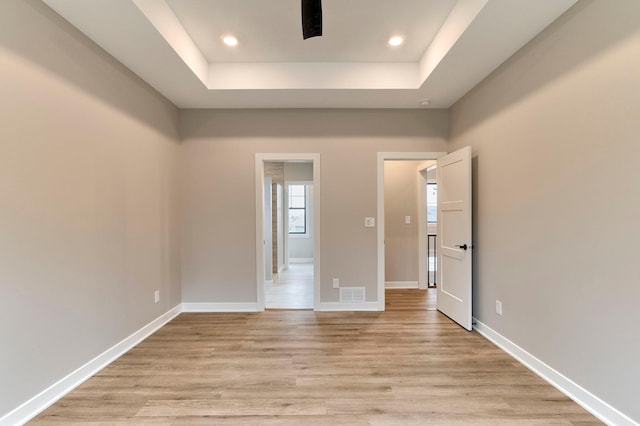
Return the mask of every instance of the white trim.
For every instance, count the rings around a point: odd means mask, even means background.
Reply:
[[[264,159],[256,153],[255,160],[255,200],[256,222],[256,283],[257,287],[256,292],[256,297],[257,305],[260,311],[264,310],[265,304],[265,272],[266,268],[264,240]],[[192,305],[183,303],[183,311],[185,310],[185,306]]]
[[[299,264],[312,263],[314,262],[314,258],[289,258],[289,263],[294,264]]]
[[[320,304],[318,311],[326,312],[339,311],[380,311],[378,302],[347,303],[333,302],[324,302]]]
[[[405,289],[417,289],[419,288],[418,281],[391,281],[389,282],[385,282],[385,288],[390,289],[388,288]]]
[[[474,318],[474,329],[480,334],[517,360],[532,371],[606,424],[621,426],[638,426],[638,423],[562,374],[485,324]]]
[[[262,201],[264,215],[263,230],[265,229],[272,230],[272,218],[273,202],[272,177],[263,176],[263,195],[264,197]],[[265,267],[263,273],[264,273],[265,285],[268,280],[273,281],[273,232],[265,232],[263,235],[263,244]]]
[[[377,235],[377,289],[378,311],[385,311],[385,248],[384,209],[384,160],[435,160],[447,153],[443,152],[377,152],[377,220],[378,224]]]
[[[13,410],[0,419],[0,426],[19,425],[24,424],[29,421],[57,401],[134,347],[181,313],[181,306],[178,305],[143,327],[63,378]]]
[[[312,154],[313,160],[313,206],[314,224],[313,222],[314,230],[314,309],[319,309],[321,300],[321,276],[320,274],[321,268],[320,260],[321,256],[321,247],[320,242],[321,234],[320,230],[321,218],[321,196],[320,198],[321,192],[321,177],[320,173],[321,169],[320,158],[320,154]]]
[[[283,216],[283,247],[284,269],[289,269],[289,231],[288,233],[289,225],[289,218],[287,210],[288,208],[288,187],[284,181],[283,186],[283,198],[282,202]]]
[[[234,312],[258,312],[265,309],[260,309],[257,303],[182,303],[182,312],[197,313],[227,312],[233,313]]]

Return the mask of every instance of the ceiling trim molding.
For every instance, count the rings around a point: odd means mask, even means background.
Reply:
[[[166,0],[42,0],[49,6],[180,108],[425,108],[419,100],[430,99],[429,109],[447,109],[576,2],[576,0],[458,0],[418,62],[257,62],[209,63]]]

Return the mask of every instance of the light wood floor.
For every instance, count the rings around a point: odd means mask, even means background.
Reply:
[[[600,424],[594,417],[476,333],[465,331],[437,311],[429,310],[429,291],[407,290],[387,290],[388,311],[383,313],[318,313],[300,310],[257,313],[217,314],[184,313],[34,419],[33,424],[140,425],[269,425],[278,424],[301,425],[579,425]]]
[[[313,309],[314,283],[314,267],[313,263],[306,263],[302,264],[290,264],[288,269],[281,271],[273,284],[265,289],[265,304],[267,309]]]
[[[430,288],[425,290],[413,289],[406,290],[400,289],[387,289],[385,292],[385,309],[388,311],[409,310],[426,310],[435,311],[437,308],[436,302],[437,288]]]

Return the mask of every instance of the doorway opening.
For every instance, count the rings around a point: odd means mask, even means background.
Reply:
[[[386,291],[390,292],[390,303],[398,303],[402,298],[400,293],[410,291],[425,291],[425,309],[436,309],[436,290],[428,288],[429,265],[428,240],[429,228],[427,214],[428,210],[426,186],[430,168],[436,165],[435,160],[446,153],[426,152],[424,153],[378,153],[378,284],[379,310],[385,310],[386,302]]]
[[[314,246],[313,216],[313,162],[283,162],[284,184],[282,194],[277,193],[277,214],[273,224],[277,232],[277,240],[274,249],[272,281],[265,281],[265,309],[313,309]],[[266,233],[270,232],[265,227]]]
[[[437,310],[441,312],[468,330],[472,330],[472,259],[471,250],[473,246],[471,239],[472,232],[471,191],[471,147],[463,147],[449,154],[443,153],[378,153],[377,182],[377,211],[379,224],[377,237],[378,259],[378,310],[385,310],[386,246],[385,221],[385,161],[394,160],[437,160],[437,179],[439,191],[437,205],[438,213]]]
[[[320,264],[319,249],[319,154],[256,154],[256,246],[258,304],[261,309],[318,309],[319,303]]]
[[[438,244],[437,223],[438,219],[437,214],[437,197],[436,162],[430,161],[419,165],[418,170],[418,194],[419,212],[418,216],[420,220],[418,258],[419,256],[419,288],[437,288],[437,250]]]

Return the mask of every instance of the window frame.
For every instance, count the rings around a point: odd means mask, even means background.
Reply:
[[[437,182],[427,182],[427,190],[426,201],[427,223],[430,224],[436,224],[438,220],[437,203]],[[436,219],[434,220],[430,220],[429,217],[429,198],[428,193],[430,185],[431,186],[435,186],[436,194]]]
[[[287,217],[290,218],[290,214],[291,210],[303,210],[304,212],[303,216],[304,220],[304,232],[290,232],[291,223],[288,218],[287,235],[294,238],[309,237],[309,182],[304,182],[290,181],[286,183],[287,197]],[[304,207],[291,207],[291,186],[304,186]]]

